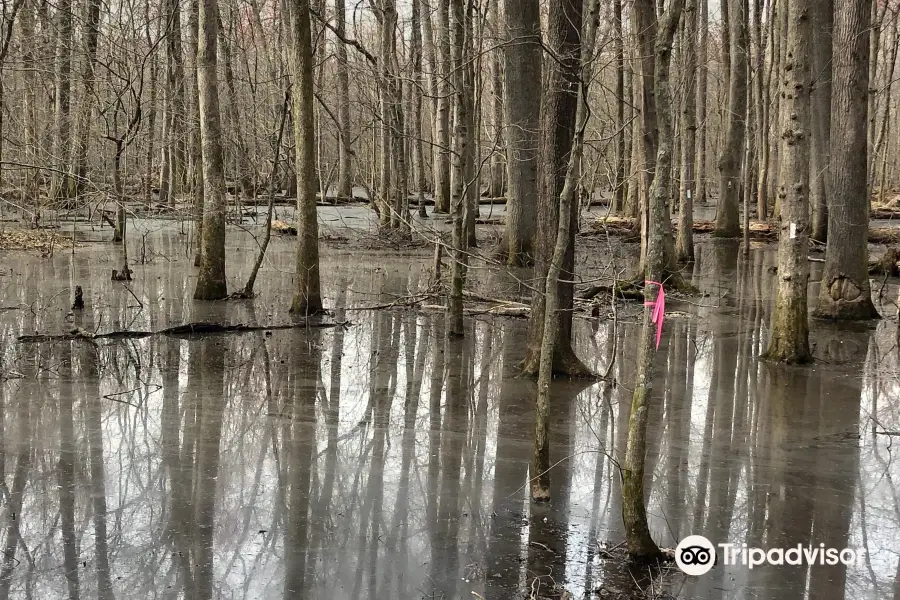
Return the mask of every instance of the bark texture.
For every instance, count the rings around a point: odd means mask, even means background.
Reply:
[[[832,33],[835,7],[834,0],[817,0],[813,5],[812,21],[813,27],[813,48],[811,53],[813,82],[810,98],[814,118],[812,119],[810,192],[811,226],[812,239],[822,242],[827,241],[828,223],[828,172],[833,166],[830,160],[830,135],[832,80]],[[839,0],[842,7],[845,0]]]
[[[522,367],[524,373],[533,376],[538,374],[543,336],[546,278],[560,218],[570,218],[573,232],[577,226],[577,210],[574,204],[568,214],[560,214],[558,201],[563,187],[574,136],[580,66],[580,25],[582,21],[582,2],[578,0],[562,0],[551,4],[549,9],[547,44],[558,59],[548,63],[541,108],[540,198],[537,220],[537,236],[535,244],[535,279],[537,288],[533,293],[528,343]],[[576,355],[572,347],[572,313],[574,290],[574,236],[567,247],[562,266],[562,275],[558,284],[560,314],[558,339],[554,349],[553,372],[573,376],[589,375],[589,371]]]
[[[505,130],[508,177],[507,222],[503,252],[510,266],[530,264],[533,260],[533,239],[535,234],[536,212],[538,195],[537,158],[539,139],[541,100],[540,87],[534,83],[540,81],[542,59],[539,0],[503,0],[506,25],[506,43],[504,47],[505,84],[504,99],[506,125]]]
[[[338,117],[340,130],[338,141],[339,146],[337,190],[337,195],[341,197],[348,197],[352,195],[352,183],[351,160],[352,152],[349,145],[350,113],[350,102],[349,79],[347,61],[347,48],[343,42],[338,41],[335,45],[338,112]],[[335,0],[335,29],[339,37],[345,37],[345,0]],[[418,1],[415,5],[418,9]]]
[[[783,71],[781,79],[781,134],[782,144],[778,186],[781,223],[779,240],[776,300],[768,349],[764,358],[789,363],[806,363],[812,361],[808,337],[807,292],[809,271],[808,258],[809,236],[809,196],[811,108],[810,95],[812,62],[810,57],[812,29],[811,16],[812,0],[790,0],[787,17],[787,33]]]
[[[697,121],[697,60],[696,47],[699,15],[697,0],[687,0],[684,15],[685,44],[684,49],[684,72],[685,84],[681,118],[682,131],[681,178],[678,229],[675,247],[676,257],[679,262],[688,262],[694,260],[693,235],[693,202],[696,190],[695,181],[695,169]]]
[[[740,233],[739,208],[742,187],[741,170],[746,128],[749,44],[748,28],[749,14],[747,0],[727,0],[728,4],[730,49],[730,66],[728,104],[728,121],[725,145],[719,163],[720,176],[715,235],[723,237],[737,237]]]
[[[868,60],[871,0],[842,0],[836,9],[834,24],[833,86],[831,100],[831,139],[842,141],[832,147],[828,197],[829,201],[828,220],[829,242],[826,248],[826,258],[815,316],[833,319],[866,319],[879,317],[872,301],[868,270],[867,236],[869,221],[866,153],[867,139],[867,107],[869,84]]]
[[[643,269],[645,299],[649,303],[655,300],[659,291],[658,286],[647,282],[663,282],[670,268],[671,252],[671,227],[667,202],[671,189],[673,121],[671,94],[669,80],[672,44],[685,4],[684,0],[672,0],[659,23],[659,29],[655,28],[652,0],[635,0],[634,16],[637,29],[650,37],[641,43],[653,48],[652,103],[648,106],[647,101],[648,87],[647,54],[643,51],[644,63],[642,76],[645,80],[644,111],[651,110],[653,121],[658,121],[658,133],[655,172],[650,190],[644,232],[646,240],[646,258]],[[650,534],[646,515],[644,482],[649,404],[651,397],[655,332],[651,326],[651,306],[645,306],[639,347],[638,370],[632,401],[625,458],[622,474],[623,518],[629,555],[636,560],[654,560],[661,552]],[[649,147],[645,139],[645,153]]]
[[[318,234],[316,206],[315,135],[313,101],[313,62],[309,5],[309,0],[294,0],[291,13],[292,31],[292,46],[290,54],[290,65],[293,87],[292,98],[297,188],[297,247],[295,280],[296,284],[295,294],[291,306],[290,312],[304,316],[319,313],[323,308],[320,288]]]
[[[225,221],[226,203],[221,121],[218,89],[217,56],[218,0],[199,0],[199,37],[197,61],[197,78],[199,97],[199,109],[205,206],[201,239],[201,256],[199,272],[194,298],[201,300],[221,299],[227,296],[227,288],[225,272]]]

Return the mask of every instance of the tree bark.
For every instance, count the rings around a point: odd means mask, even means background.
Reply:
[[[504,117],[503,74],[502,64],[503,60],[503,50],[499,48],[490,52],[490,64],[489,69],[491,96],[491,133],[490,146],[491,150],[490,171],[486,195],[491,198],[503,197],[506,171],[504,157],[504,153],[502,149],[504,127],[503,121]],[[503,26],[499,14],[499,4],[501,0],[489,0],[488,17],[492,43],[500,43]]]
[[[550,500],[550,433],[549,429],[550,403],[550,385],[553,373],[553,358],[561,324],[559,289],[559,281],[563,271],[565,256],[574,234],[571,219],[559,218],[545,283],[546,295],[542,344],[539,363],[536,423],[531,476],[531,499],[538,502]],[[588,0],[582,30],[582,42],[580,66],[582,82],[579,86],[576,113],[576,126],[562,190],[559,199],[560,213],[564,215],[576,209],[575,201],[580,175],[580,166],[584,144],[584,134],[590,115],[587,99],[592,75],[591,63],[598,24],[598,0]]]
[[[643,267],[645,306],[639,347],[638,370],[629,420],[628,439],[622,474],[623,517],[628,553],[634,559],[645,561],[657,558],[660,552],[649,531],[646,514],[644,484],[649,404],[652,389],[653,353],[655,333],[651,327],[651,306],[660,291],[653,282],[663,282],[671,269],[671,228],[667,203],[671,190],[672,144],[672,103],[669,79],[672,44],[685,5],[685,0],[671,0],[657,31],[651,0],[634,0],[635,27],[645,38],[640,41],[643,48],[653,48],[652,55],[642,50],[643,62],[645,129],[644,149],[648,153],[651,145],[657,145],[655,172],[648,196],[649,201],[645,215],[646,260]],[[649,83],[648,62],[653,66],[652,79]],[[655,134],[658,125],[658,138],[650,140],[648,134]]]
[[[642,0],[633,4],[635,27],[637,31],[641,78],[641,150],[644,161],[643,175],[644,189],[641,214],[642,234],[641,266],[638,270],[638,278],[645,272],[647,259],[647,240],[655,235],[660,235],[661,255],[666,264],[663,278],[676,287],[683,287],[684,283],[677,268],[668,201],[672,194],[672,166],[673,162],[671,96],[669,85],[669,70],[675,30],[665,29],[661,20],[658,27],[651,4]],[[676,29],[684,6],[684,0],[674,0],[679,16],[673,21]],[[667,103],[662,109],[666,112],[665,121],[658,115],[662,101]],[[666,21],[665,27],[672,25],[672,21]]]
[[[730,68],[727,116],[728,121],[725,145],[719,163],[720,176],[716,223],[714,234],[721,237],[737,237],[740,233],[739,211],[742,183],[741,170],[746,130],[746,121],[748,78],[748,27],[749,13],[747,0],[728,0],[730,40]]]
[[[626,145],[627,129],[625,117],[625,107],[627,102],[625,80],[625,60],[623,26],[623,0],[614,0],[613,7],[613,23],[615,30],[614,46],[616,69],[615,95],[616,107],[615,135],[616,139],[612,205],[611,212],[615,214],[620,214],[624,206],[627,189],[625,181]]]
[[[811,361],[807,308],[809,225],[810,136],[811,114],[810,90],[812,83],[810,50],[812,46],[812,4],[817,0],[790,0],[787,17],[787,33],[781,90],[782,102],[781,110],[782,146],[778,193],[781,204],[781,229],[779,239],[776,299],[768,349],[763,358],[790,363],[806,363]]]
[[[678,262],[689,262],[694,260],[693,235],[693,202],[695,190],[695,171],[697,116],[697,60],[696,47],[699,16],[697,0],[688,0],[685,9],[685,19],[684,72],[685,84],[681,124],[682,128],[681,183],[679,209],[679,222],[675,250]]]
[[[339,128],[338,145],[338,165],[337,196],[342,197],[352,197],[352,167],[351,160],[352,152],[349,141],[351,122],[347,48],[343,42],[338,41],[335,48],[336,62],[337,95]],[[345,0],[335,0],[335,29],[339,38],[345,36]],[[418,0],[413,3],[418,8]]]
[[[94,68],[97,57],[101,5],[99,0],[88,0],[86,16],[84,26],[84,59],[82,76],[83,88],[83,97],[76,123],[77,132],[74,137],[75,149],[72,163],[75,177],[75,194],[81,193],[86,183],[88,168],[87,164],[91,133],[91,114],[93,110],[95,91],[94,80],[95,82]]]
[[[450,82],[452,77],[450,65],[449,10],[449,0],[431,0],[437,4],[437,30],[435,34],[435,58],[439,67],[436,127],[436,148],[434,180],[435,213],[449,213],[451,198],[450,164],[451,156],[451,139],[450,124],[451,96]]]
[[[812,69],[813,85],[810,96],[812,114],[816,117],[812,120],[811,141],[810,206],[811,210],[811,239],[826,243],[828,232],[828,218],[827,179],[829,170],[833,167],[829,157],[832,83],[832,33],[834,17],[834,0],[817,0],[813,5],[812,23],[813,29]]]
[[[184,144],[182,140],[184,129],[184,105],[185,101],[184,82],[185,78],[182,53],[180,3],[176,0],[168,0],[167,22],[169,29],[166,37],[167,63],[166,100],[164,135],[162,142],[163,158],[160,173],[160,203],[167,203],[173,206],[177,195],[181,193],[185,177],[184,164]]]
[[[831,100],[831,139],[841,141],[832,147],[828,196],[830,205],[828,212],[829,243],[826,247],[826,259],[815,317],[850,320],[875,318],[879,316],[872,302],[868,271],[867,235],[869,222],[867,168],[866,164],[869,39],[871,20],[871,0],[842,0],[836,7],[834,22],[833,84]]]
[[[222,132],[218,91],[217,56],[218,0],[199,0],[199,32],[197,66],[198,101],[201,135],[205,207],[201,243],[201,261],[194,298],[200,300],[211,300],[224,298],[228,294],[225,272],[225,217],[226,207]]]
[[[757,204],[757,217],[760,222],[765,222],[768,217],[768,201],[769,167],[770,158],[769,147],[771,92],[772,75],[774,68],[774,53],[772,56],[766,78],[762,76],[765,67],[766,41],[763,37],[762,14],[765,0],[754,0],[753,35],[757,51],[755,63],[756,79],[755,109],[757,125],[757,137],[756,142],[758,161],[758,175],[756,184]],[[775,20],[773,11],[770,7],[769,14],[769,26],[771,34]]]
[[[561,0],[551,4],[548,19],[547,45],[558,59],[548,63],[541,108],[540,202],[538,208],[537,235],[534,248],[536,257],[534,273],[538,288],[532,293],[532,306],[526,355],[522,365],[523,373],[533,376],[538,374],[540,361],[545,309],[545,285],[559,218],[570,218],[573,232],[577,227],[577,205],[573,204],[569,214],[560,214],[558,202],[563,187],[574,136],[580,66],[580,25],[582,21],[582,0]],[[583,376],[591,373],[577,356],[572,347],[572,314],[574,287],[574,235],[566,248],[558,290],[560,311],[559,336],[554,349],[553,372],[571,376]]]
[[[427,164],[426,163],[423,142],[424,138],[422,124],[423,94],[413,91],[413,105],[412,140],[413,146],[414,184],[418,201],[418,215],[424,219],[427,215],[425,207],[426,175]],[[421,0],[413,0],[412,5],[411,30],[411,42],[413,75],[416,86],[424,90],[427,84],[424,80],[422,66],[421,4]]]
[[[202,160],[202,148],[199,109],[199,99],[197,73],[197,58],[199,34],[199,0],[190,0],[189,13],[188,42],[187,54],[190,74],[186,79],[188,94],[187,108],[190,155],[189,174],[189,187],[194,205],[194,218],[197,225],[197,238],[202,239],[204,211],[204,190]],[[194,259],[195,266],[200,267],[202,244],[198,244]]]
[[[467,83],[466,62],[469,57],[466,51],[466,13],[463,0],[450,0],[450,36],[452,84],[454,107],[454,128],[453,151],[451,165],[452,227],[453,262],[451,272],[451,291],[449,300],[446,331],[448,336],[462,337],[464,333],[463,310],[463,291],[468,263],[468,245],[465,232],[466,205],[472,183],[470,179],[472,155],[471,151],[473,126],[471,90]]]
[[[309,4],[309,0],[293,0],[291,15],[292,33],[290,56],[290,64],[292,79],[293,121],[297,183],[297,226],[296,289],[290,312],[304,316],[319,313],[323,308],[320,287],[319,266],[318,230],[316,203],[315,141],[313,91],[313,63]]]
[[[500,253],[510,266],[521,266],[533,263],[533,248],[538,191],[537,182],[537,152],[539,140],[541,92],[533,83],[540,80],[542,59],[539,0],[504,0],[504,11],[506,27],[506,42],[503,49],[505,82],[504,101],[506,116],[505,136],[507,157],[508,181],[507,222]]]
[[[36,68],[35,35],[35,17],[33,3],[29,0],[25,0],[21,9],[22,13],[20,19],[22,40],[27,40],[22,47],[22,60],[24,84],[23,111],[23,137],[25,162],[37,165],[39,141],[37,118],[37,88],[38,84]],[[30,172],[26,175],[25,183],[25,192],[37,200],[38,177],[36,173]]]
[[[708,103],[707,99],[708,89],[708,32],[709,28],[708,19],[708,0],[698,0],[699,12],[699,35],[697,89],[697,117],[698,131],[696,169],[697,192],[694,199],[698,202],[703,203],[708,199],[707,182],[707,148],[708,128],[707,121]]]
[[[73,35],[72,10],[72,0],[62,0],[57,4],[56,19],[57,36],[55,53],[54,100],[54,123],[51,156],[55,169],[51,174],[51,180],[49,197],[51,201],[70,196],[69,162],[71,139],[70,122],[71,62]]]

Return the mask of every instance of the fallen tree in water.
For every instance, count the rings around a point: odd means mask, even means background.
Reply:
[[[629,217],[609,216],[599,218],[590,223],[590,229],[581,233],[581,235],[595,235],[607,232],[611,234],[634,234],[637,230],[637,220]],[[900,227],[869,227],[868,242],[876,244],[900,244]],[[750,224],[750,239],[761,241],[777,241],[779,223],[766,223],[755,222]],[[692,229],[693,233],[711,233],[715,228],[715,221],[694,221]]]
[[[73,328],[68,333],[60,334],[46,334],[24,335],[19,337],[18,341],[22,343],[35,343],[57,341],[81,340],[116,339],[140,339],[160,335],[165,336],[182,337],[222,333],[238,333],[260,331],[270,332],[276,330],[342,327],[350,325],[349,321],[341,322],[310,320],[305,320],[292,323],[269,325],[222,324],[213,322],[195,322],[170,327],[156,331],[115,331],[99,334],[89,332],[81,328]]]

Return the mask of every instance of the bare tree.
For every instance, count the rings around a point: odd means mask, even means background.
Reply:
[[[812,47],[812,24],[809,17],[814,0],[790,0],[787,17],[788,24],[781,86],[782,104],[781,109],[782,149],[778,182],[781,205],[781,229],[779,239],[776,299],[766,359],[790,363],[805,363],[811,361],[807,308],[809,225],[809,198],[811,105],[810,92],[812,81],[810,52]]]
[[[452,205],[451,209],[452,227],[453,260],[447,320],[447,336],[464,336],[463,309],[463,291],[468,263],[468,245],[465,233],[465,221],[467,209],[467,201],[473,190],[473,132],[474,128],[472,92],[467,75],[467,62],[469,55],[466,44],[467,18],[463,0],[450,0],[450,26],[453,103],[453,126],[454,134],[451,167],[451,183]]]
[[[507,222],[500,254],[505,257],[511,266],[528,264],[532,261],[538,191],[537,184],[537,153],[539,138],[541,93],[533,84],[540,78],[542,61],[539,0],[504,0],[504,12],[506,28],[506,38],[503,50],[505,82],[504,96],[505,116],[505,135],[508,175]]]
[[[490,198],[500,197],[504,194],[505,180],[505,168],[504,153],[495,145],[503,143],[504,102],[503,91],[503,49],[495,49],[490,54],[489,66],[491,111],[491,149],[490,170],[486,194]],[[488,12],[487,23],[490,37],[494,43],[500,41],[503,25],[499,10],[500,0],[488,0]]]
[[[197,63],[198,102],[201,134],[204,193],[204,207],[200,266],[194,299],[211,300],[223,298],[227,295],[227,288],[225,268],[225,221],[226,205],[222,132],[218,89],[217,58],[218,0],[199,0],[199,33]]]
[[[720,175],[715,234],[724,237],[736,237],[740,231],[739,212],[742,184],[741,171],[746,129],[749,50],[748,24],[749,20],[749,9],[747,0],[727,0],[729,24],[730,54],[730,62],[727,115],[728,121],[725,145],[719,161]]]
[[[532,463],[531,496],[534,501],[546,501],[550,499],[550,434],[549,425],[550,403],[550,388],[553,372],[554,347],[559,336],[560,323],[559,280],[561,276],[566,252],[574,233],[571,219],[560,218],[547,273],[543,338],[539,366],[535,437]],[[590,115],[590,109],[587,102],[592,74],[591,64],[599,21],[598,0],[587,0],[581,32],[582,41],[580,63],[581,70],[576,113],[576,127],[562,191],[559,200],[561,214],[565,215],[573,209],[579,182],[579,171],[584,145],[584,135]]]
[[[558,232],[558,219],[571,219],[570,231],[577,229],[577,203],[573,203],[569,214],[560,213],[558,199],[563,188],[574,136],[580,66],[580,25],[582,21],[582,0],[562,0],[551,5],[548,17],[547,45],[558,59],[548,63],[544,94],[541,99],[540,176],[540,191],[535,249],[535,279],[538,285],[532,296],[532,308],[526,354],[522,367],[523,372],[533,376],[538,374],[543,340],[546,282],[551,255]],[[558,336],[554,345],[553,372],[573,376],[586,375],[591,373],[575,353],[572,344],[572,311],[574,295],[574,235],[568,242],[561,268],[563,274],[557,280],[560,316]],[[509,119],[510,127],[517,121]]]
[[[651,325],[651,306],[662,291],[661,286],[671,268],[671,254],[667,256],[667,232],[671,227],[666,203],[671,192],[672,130],[672,104],[669,78],[672,46],[684,6],[684,0],[671,0],[657,27],[652,0],[634,0],[634,18],[641,44],[643,59],[642,74],[644,94],[643,100],[645,136],[658,127],[655,170],[645,217],[646,259],[643,269],[645,306],[639,346],[638,369],[629,419],[627,448],[622,473],[623,518],[628,552],[633,558],[650,559],[659,555],[659,550],[649,532],[644,501],[644,478],[653,360],[656,334]],[[652,146],[645,139],[644,150],[648,155]]]
[[[82,76],[83,88],[83,97],[81,101],[76,122],[76,132],[74,138],[74,156],[72,162],[75,178],[75,184],[76,192],[80,192],[83,188],[86,181],[88,152],[91,135],[91,114],[93,109],[96,92],[95,87],[95,70],[101,13],[101,6],[99,0],[89,0],[87,5],[86,18],[84,24],[84,55]]]
[[[813,81],[810,97],[813,113],[810,147],[811,151],[810,164],[811,171],[810,180],[811,237],[823,243],[827,240],[828,230],[828,173],[832,165],[829,157],[832,84],[832,32],[834,17],[834,0],[819,0],[813,4],[811,17],[813,30],[812,42],[813,46],[811,54]]]
[[[50,198],[55,200],[63,196],[67,197],[71,196],[69,169],[69,161],[71,142],[70,112],[72,45],[73,39],[72,8],[72,0],[62,0],[57,4],[56,19],[56,27],[57,31],[54,72],[54,122],[51,155],[55,168],[51,174]]]
[[[675,251],[679,262],[694,261],[693,234],[693,203],[695,191],[695,173],[697,114],[697,55],[696,51],[699,14],[697,0],[687,0],[684,19],[685,42],[684,49],[684,74],[686,85],[683,93],[681,126],[682,130],[681,181],[678,228]]]
[[[340,129],[338,139],[339,149],[337,191],[338,197],[350,197],[352,193],[352,168],[351,159],[352,153],[349,142],[351,121],[350,106],[350,95],[347,50],[346,46],[341,40],[335,46],[336,63],[338,115]],[[346,35],[345,27],[346,19],[345,0],[335,0],[335,30],[339,39]],[[418,0],[414,6],[418,9]]]
[[[831,150],[831,160],[828,196],[830,204],[828,214],[829,243],[826,248],[826,259],[815,316],[836,319],[862,319],[877,318],[878,314],[872,302],[868,270],[867,236],[869,215],[866,154],[867,134],[867,98],[869,87],[869,34],[871,22],[871,0],[846,0],[837,4],[834,19],[833,85],[831,99]]]
[[[320,288],[319,267],[318,230],[316,202],[315,150],[313,75],[313,64],[309,0],[293,0],[290,13],[291,27],[290,69],[293,87],[292,98],[297,181],[297,226],[296,289],[291,308],[292,313],[306,316],[321,312],[323,308]]]
[[[449,0],[430,0],[435,8],[437,26],[434,35],[435,59],[437,66],[437,103],[434,176],[435,213],[450,213],[451,192],[450,165],[451,134],[450,129],[451,93],[450,86],[451,77],[449,23]]]

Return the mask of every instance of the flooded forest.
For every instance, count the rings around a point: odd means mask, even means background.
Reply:
[[[900,469],[893,460],[900,437],[900,129],[896,128],[900,0],[0,0],[0,600],[160,599],[483,600],[900,600]]]

